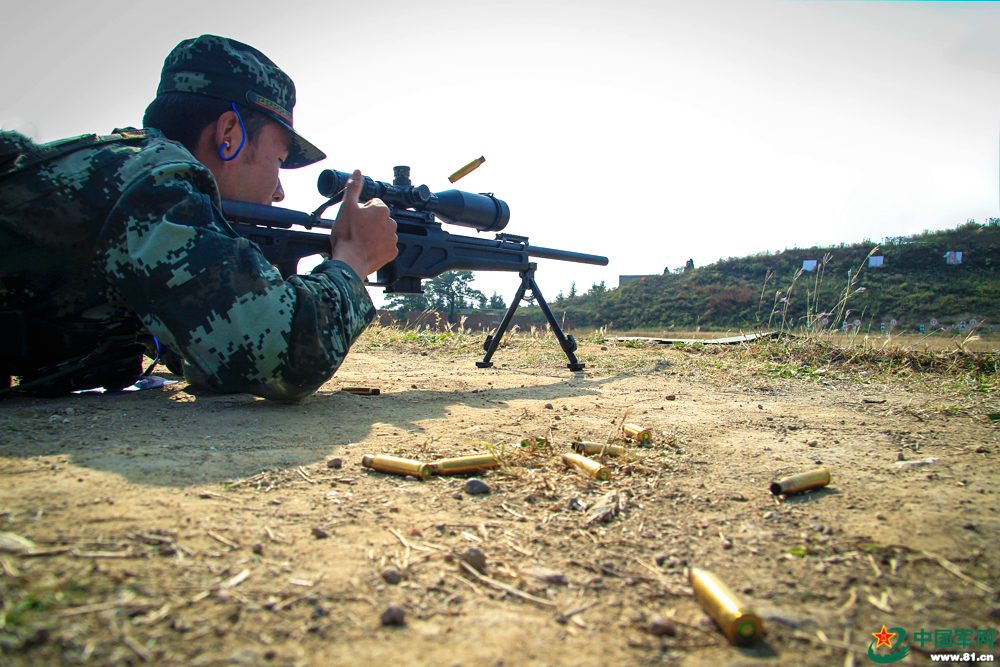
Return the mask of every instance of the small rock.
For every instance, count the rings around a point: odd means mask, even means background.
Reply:
[[[903,452],[901,451],[897,453],[896,461],[905,461],[905,457]]]
[[[325,539],[330,537],[329,532],[322,527],[318,526],[315,526],[311,529],[312,535],[318,539]]]
[[[769,519],[773,517],[774,516],[774,512],[768,512],[763,515],[763,519]]]
[[[533,577],[539,581],[550,584],[564,585],[568,584],[567,577],[562,573],[543,567],[537,567],[530,570]]]
[[[608,348],[605,346],[600,347],[601,351],[607,351]]]
[[[657,566],[667,568],[671,568],[676,566],[676,559],[671,559],[669,555],[665,554],[660,554],[655,557],[655,562]]]
[[[899,471],[909,470],[925,466],[932,465],[940,461],[940,457],[930,457],[925,459],[914,461],[899,461],[895,464],[898,472]]]
[[[471,547],[459,557],[471,567],[481,573],[485,573],[487,559],[485,554],[480,550],[474,547]]]
[[[974,449],[975,453],[988,453],[990,452],[989,448],[985,445],[979,445],[975,450]]]
[[[381,619],[382,626],[405,626],[405,610],[401,607],[397,605],[390,605],[382,612]]]
[[[252,545],[251,549],[253,553],[259,555],[263,555],[263,545],[259,543],[256,543]]]
[[[483,481],[477,478],[470,478],[466,483],[464,488],[467,494],[474,495],[485,494],[490,493],[491,489],[489,485]]]
[[[815,571],[821,574],[825,574],[827,571],[827,565],[823,563],[818,564],[814,567]]]
[[[677,637],[677,632],[676,627],[671,623],[659,615],[655,615],[648,624],[647,631],[654,636],[664,636]]]
[[[886,519],[886,517],[881,513],[877,513],[875,518],[880,521],[885,521]]]
[[[669,401],[673,401],[676,400],[676,395],[672,394],[665,396],[665,400]]]
[[[816,440],[811,440],[807,443],[809,447],[817,447],[818,445],[818,441]]]
[[[402,580],[402,576],[399,571],[390,567],[385,569],[380,573],[383,580],[390,585],[396,585]]]
[[[971,523],[968,523],[963,525],[963,529],[975,531],[977,529],[976,525]]]
[[[463,499],[463,495],[460,491],[456,491],[452,493],[452,497],[457,500],[461,500]]]
[[[18,554],[24,553],[35,546],[34,542],[14,533],[4,532],[0,532],[0,552]]]
[[[553,405],[550,403],[546,403],[544,406],[545,409],[553,409]]]
[[[567,501],[567,505],[569,509],[574,510],[581,510],[585,508],[581,503],[578,498],[572,497]]]
[[[75,413],[75,409],[72,407],[69,407],[65,408],[65,414],[68,416],[73,416]]]
[[[342,458],[338,457],[334,457],[327,461],[327,467],[331,469],[338,469],[342,468],[343,463]]]

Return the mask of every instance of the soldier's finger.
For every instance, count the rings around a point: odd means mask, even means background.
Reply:
[[[360,170],[354,170],[345,187],[342,207],[347,206],[351,208],[356,208],[358,204],[363,184],[363,177]]]

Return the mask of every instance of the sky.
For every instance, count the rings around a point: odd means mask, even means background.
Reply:
[[[145,106],[153,99],[164,57],[181,40],[208,32],[255,45],[292,76],[297,89],[295,128],[329,156],[320,164],[283,172],[284,207],[311,211],[322,201],[314,184],[322,169],[360,170],[376,180],[391,181],[393,165],[410,165],[413,181],[439,191],[452,188],[497,194],[512,210],[506,232],[528,236],[535,245],[608,256],[607,268],[538,259],[537,281],[546,299],[603,281],[615,288],[619,275],[658,274],[693,260],[698,267],[724,258],[952,228],[970,218],[1000,217],[1000,4],[985,2],[722,1],[444,1],[321,2],[105,1],[0,0],[5,32],[0,48],[0,124],[46,141],[140,124]],[[480,272],[473,286],[509,301],[520,282],[516,274]],[[452,187],[446,176],[481,154],[487,162]],[[446,226],[453,234],[476,235],[468,228]],[[379,304],[381,289],[370,289]]]

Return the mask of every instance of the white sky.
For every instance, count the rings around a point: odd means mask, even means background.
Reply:
[[[539,260],[538,282],[550,302],[574,280],[580,290],[602,280],[616,287],[619,274],[660,273],[692,259],[699,266],[730,256],[949,228],[968,219],[997,216],[1000,142],[1000,5],[983,2],[704,1],[530,2],[258,2],[117,2],[0,0],[4,37],[0,44],[0,122],[46,141],[140,123],[144,108],[153,97],[164,57],[182,39],[212,32],[255,45],[293,77],[298,93],[296,128],[330,156],[318,165],[284,173],[285,207],[312,210],[321,201],[314,184],[321,169],[360,170],[378,180],[391,181],[393,165],[409,164],[413,180],[437,191],[451,188],[446,176],[480,154],[488,161],[453,187],[495,193],[512,208],[508,232],[529,236],[533,244],[609,256],[608,268]],[[509,302],[519,279],[513,274],[478,273],[475,286],[490,295],[495,289]],[[476,234],[466,228],[446,226],[454,234]]]

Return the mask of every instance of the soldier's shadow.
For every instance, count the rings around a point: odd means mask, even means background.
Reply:
[[[428,430],[433,420],[448,420],[449,439],[464,446],[470,441],[511,444],[522,437],[545,434],[544,424],[557,413],[543,409],[543,403],[599,395],[601,386],[617,380],[618,376],[598,378],[565,378],[557,382],[526,387],[472,391],[402,389],[375,396],[361,396],[335,390],[320,392],[296,404],[279,404],[244,394],[230,395],[198,394],[174,387],[112,396],[86,394],[54,399],[13,398],[0,402],[0,421],[16,424],[0,444],[0,457],[64,456],[73,465],[114,473],[134,483],[156,486],[185,487],[247,478],[263,470],[288,469],[311,465],[360,445],[379,453],[384,446],[406,450],[432,440]],[[511,408],[509,400],[539,400],[536,420],[517,421],[525,412]],[[566,412],[559,412],[567,421],[558,422],[567,440],[576,434]],[[462,420],[451,414],[462,407]]]

